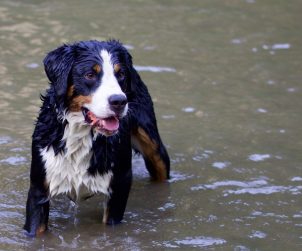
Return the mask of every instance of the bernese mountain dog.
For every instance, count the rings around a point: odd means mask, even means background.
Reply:
[[[103,216],[103,222],[110,225],[120,223],[123,217],[132,181],[131,159],[133,154],[132,149],[143,156],[146,167],[152,179],[158,181],[163,181],[169,178],[170,162],[168,154],[159,134],[152,100],[146,86],[133,66],[131,56],[127,50],[120,42],[115,40],[101,41],[92,40],[63,45],[47,54],[44,60],[44,68],[50,83],[45,95],[41,96],[42,103],[32,138],[32,158],[30,176],[30,186],[26,206],[26,219],[24,228],[28,236],[35,236],[43,232],[47,229],[49,214],[49,202],[52,197],[61,194],[65,194],[75,201],[88,198],[95,194],[104,193],[106,198]]]

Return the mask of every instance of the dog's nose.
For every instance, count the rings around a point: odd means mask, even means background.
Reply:
[[[127,99],[126,96],[118,94],[114,94],[116,95],[112,95],[108,98],[109,106],[110,104],[110,109],[114,111],[116,113],[121,113],[125,107],[127,103]]]

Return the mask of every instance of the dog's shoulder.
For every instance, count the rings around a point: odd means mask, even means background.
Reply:
[[[64,132],[64,128],[65,126],[63,120],[63,116],[58,114],[55,101],[53,94],[53,89],[48,89],[45,95],[41,95],[42,104],[37,118],[35,122],[35,128],[32,136],[33,144],[41,148],[50,147],[48,146],[53,146],[56,153],[64,149],[64,143],[62,139]]]

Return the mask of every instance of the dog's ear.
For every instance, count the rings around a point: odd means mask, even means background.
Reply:
[[[127,96],[131,97],[135,96],[137,83],[140,81],[140,77],[135,69],[133,65],[132,58],[131,54],[126,50],[126,60],[128,68],[130,75],[130,81],[128,81],[126,89],[127,95]]]
[[[47,76],[51,83],[54,87],[55,93],[59,96],[65,95],[67,89],[68,83],[68,76],[73,64],[74,59],[73,46],[71,45],[64,45],[48,53],[43,62],[45,71]]]
[[[130,92],[133,97],[135,95],[136,91],[136,86],[138,85],[139,81],[141,81],[140,77],[134,67],[135,66],[131,66],[130,75],[131,73],[131,80],[128,87],[127,87],[129,92],[129,94]]]

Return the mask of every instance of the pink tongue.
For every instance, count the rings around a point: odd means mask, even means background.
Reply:
[[[111,117],[109,118],[103,119],[102,118],[101,123],[103,127],[103,128],[109,131],[114,131],[118,129],[119,127],[119,120],[115,117]]]

